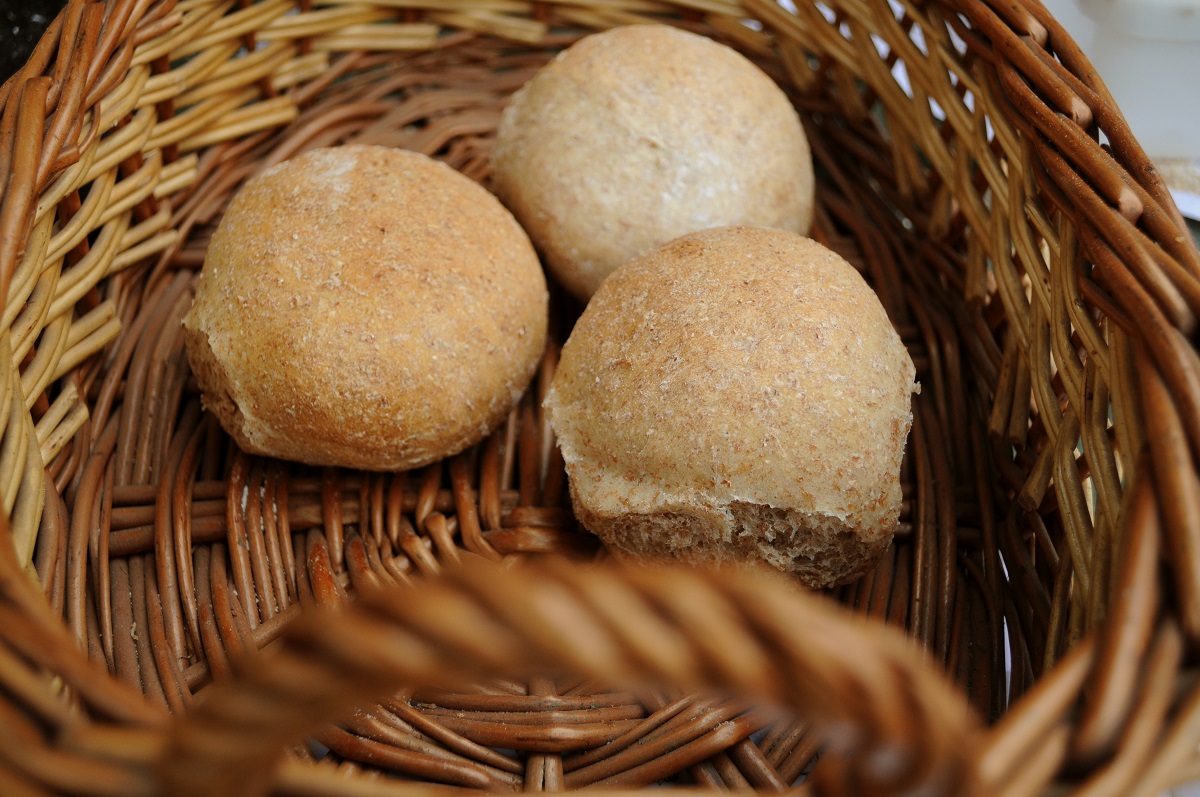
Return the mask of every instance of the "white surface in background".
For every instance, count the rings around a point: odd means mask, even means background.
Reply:
[[[1200,0],[1043,0],[1047,8],[1085,52],[1115,100],[1133,132],[1151,158],[1200,158],[1200,88],[1195,77],[1200,71]]]
[[[1200,194],[1183,191],[1173,191],[1171,193],[1179,209],[1184,216],[1200,222]]]

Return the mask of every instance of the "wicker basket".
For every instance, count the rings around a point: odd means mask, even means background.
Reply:
[[[675,785],[830,794],[1150,795],[1200,773],[1200,479],[1199,256],[1164,187],[1084,56],[1036,0],[802,0],[795,12],[768,0],[329,0],[120,0],[69,3],[23,70],[1,88],[0,357],[0,493],[7,522],[0,546],[0,795],[413,794],[435,784],[502,790]],[[501,430],[472,451],[408,475],[311,470],[240,454],[201,408],[177,334],[209,233],[232,191],[253,172],[306,148],[358,140],[429,152],[487,184],[489,140],[507,96],[555,52],[590,30],[647,20],[677,24],[734,45],[778,80],[804,115],[821,178],[815,235],[864,270],[910,349],[922,383],[904,471],[905,502],[897,541],[874,573],[828,597],[806,594],[778,578],[616,569],[571,519],[562,468],[539,406],[556,362],[554,342],[529,393]],[[578,308],[554,296],[558,343]]]

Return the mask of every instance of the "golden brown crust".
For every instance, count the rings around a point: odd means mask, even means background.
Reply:
[[[742,55],[709,39],[665,26],[637,25],[585,37],[542,70],[517,93],[503,115],[493,153],[493,187],[526,228],[557,278],[577,296],[587,299],[609,272],[628,260],[690,231],[732,224],[771,226],[806,233],[811,221],[814,185],[810,152],[798,117],[781,89]]]
[[[212,240],[185,328],[187,349],[208,408],[245,450],[314,464],[392,470],[419,466],[456,452],[481,439],[503,419],[529,383],[545,343],[548,292],[536,255],[519,225],[490,193],[446,166],[419,154],[379,147],[351,146],[310,151],[258,175],[234,197]]]
[[[705,562],[750,556],[794,572],[816,587],[839,583],[862,573],[887,546],[897,521],[901,500],[899,469],[911,421],[910,397],[915,387],[912,361],[872,290],[849,264],[812,240],[783,231],[741,227],[712,230],[686,236],[617,270],[597,292],[567,341],[545,406],[567,465],[575,509],[582,522],[616,548]]]

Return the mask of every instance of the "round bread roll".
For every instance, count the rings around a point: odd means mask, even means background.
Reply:
[[[369,145],[313,150],[270,168],[248,182],[234,197],[213,236],[184,327],[187,354],[203,393],[203,402],[244,450],[306,463],[378,470],[400,470],[428,464],[479,441],[502,421],[529,383],[543,351],[548,320],[546,281],[532,245],[513,217],[489,192],[447,166],[416,153]]]
[[[625,262],[693,230],[736,224],[767,226],[807,233],[812,216],[814,181],[810,150],[797,114],[782,91],[764,73],[736,51],[700,36],[666,26],[638,24],[584,37],[541,70],[516,93],[502,115],[492,156],[493,188],[523,224],[555,277],[571,292],[586,301],[609,273]]]
[[[566,464],[575,512],[581,523],[615,549],[649,557],[670,557],[694,562],[763,561],[818,588],[844,583],[866,572],[890,543],[901,505],[900,465],[911,423],[911,395],[917,388],[913,363],[874,292],[846,261],[814,241],[785,231],[733,226],[690,234],[621,267],[600,287],[571,333],[544,404]]]

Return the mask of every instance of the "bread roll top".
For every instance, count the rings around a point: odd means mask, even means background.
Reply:
[[[796,112],[781,89],[742,54],[707,38],[666,26],[638,24],[584,37],[519,89],[504,113],[493,152],[494,188],[529,232],[556,277],[573,293],[586,300],[614,268],[683,234],[716,226],[750,223],[807,233],[811,221],[814,187],[810,150]]]

